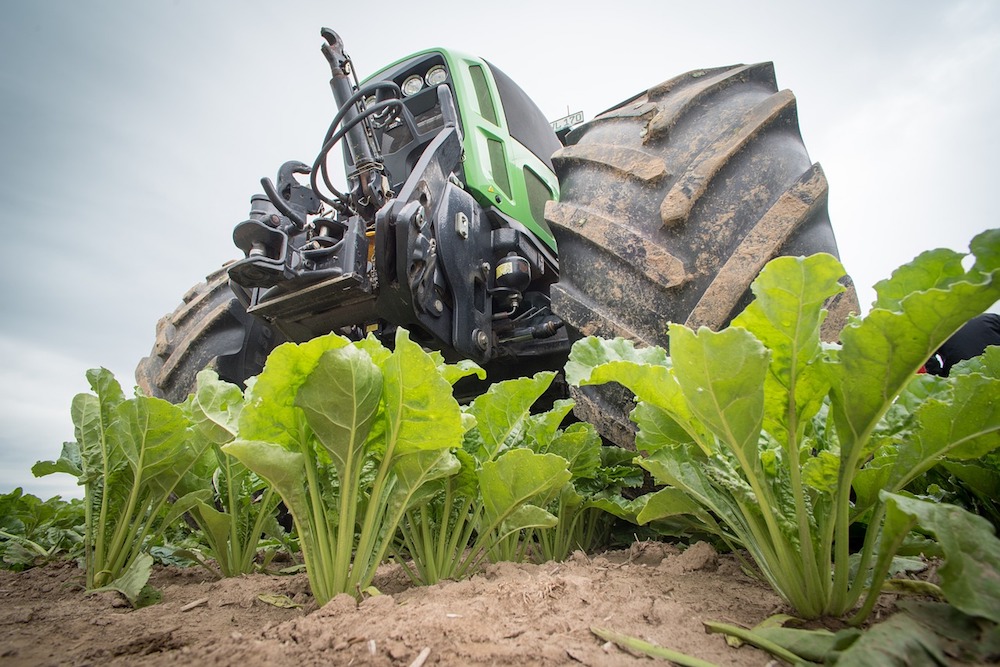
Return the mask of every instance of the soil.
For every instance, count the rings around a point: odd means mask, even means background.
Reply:
[[[468,580],[423,587],[412,586],[398,565],[383,565],[373,583],[382,593],[359,602],[344,594],[319,608],[312,598],[305,573],[285,576],[260,574],[217,580],[200,568],[156,567],[150,583],[162,592],[160,603],[134,610],[116,593],[84,594],[82,571],[68,561],[17,573],[0,570],[0,665],[237,665],[244,667],[284,665],[649,665],[649,658],[624,650],[595,636],[590,628],[603,627],[721,665],[768,665],[771,656],[751,647],[731,648],[720,635],[706,633],[702,622],[715,620],[751,627],[773,613],[788,611],[766,585],[746,575],[732,555],[720,555],[703,542],[684,550],[659,542],[637,542],[628,549],[591,557],[578,552],[565,563],[491,565]]]

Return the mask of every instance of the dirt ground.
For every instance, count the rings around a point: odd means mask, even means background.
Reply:
[[[706,634],[701,622],[713,620],[751,626],[774,613],[787,610],[767,587],[743,573],[735,559],[700,543],[683,552],[663,543],[636,543],[629,549],[592,557],[578,553],[566,563],[492,565],[468,580],[425,587],[412,587],[398,566],[384,565],[374,583],[383,594],[359,602],[343,594],[319,609],[312,599],[305,573],[288,576],[254,575],[217,581],[200,568],[157,567],[150,583],[163,592],[160,603],[133,611],[116,593],[83,594],[83,572],[71,563],[54,564],[19,573],[0,571],[0,665],[237,665],[244,667],[285,665],[618,665],[649,664],[649,658],[631,654],[598,638],[589,629],[596,626],[633,636],[721,665],[768,665],[770,656],[751,647],[730,648],[721,636]],[[300,605],[284,608],[266,600],[281,600],[280,595]]]

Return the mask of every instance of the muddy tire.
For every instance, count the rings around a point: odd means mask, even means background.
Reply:
[[[148,395],[164,398],[175,403],[183,401],[194,388],[196,374],[206,367],[215,370],[222,379],[242,386],[246,379],[260,373],[268,353],[281,341],[277,332],[248,314],[230,289],[225,268],[207,276],[205,282],[195,286],[184,295],[182,305],[157,323],[155,341],[151,354],[140,361],[135,372],[138,386]]]
[[[545,215],[559,246],[560,279],[552,288],[552,308],[577,335],[622,336],[647,345],[667,346],[667,324],[673,322],[720,329],[751,301],[750,284],[767,261],[779,255],[839,254],[827,211],[828,185],[821,167],[810,160],[799,133],[795,96],[789,91],[778,91],[771,62],[694,71],[671,79],[602,114],[570,133],[566,146],[552,157],[561,187],[560,201],[547,204]],[[847,291],[829,302],[824,338],[835,340],[849,312],[858,312],[856,292],[846,278]],[[619,397],[605,398],[576,394],[581,413],[598,413],[616,424],[602,426],[602,433],[631,428],[625,414],[608,415],[608,404],[623,405]]]

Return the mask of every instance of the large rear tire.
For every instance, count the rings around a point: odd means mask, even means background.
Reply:
[[[828,185],[820,165],[811,163],[800,136],[795,97],[790,91],[778,91],[771,62],[693,71],[660,84],[597,117],[570,133],[567,146],[552,156],[562,191],[559,201],[548,203],[545,214],[559,246],[560,279],[552,288],[552,308],[577,335],[624,336],[642,344],[667,346],[667,324],[672,322],[721,329],[751,301],[750,284],[767,261],[779,255],[839,254],[827,211]],[[621,444],[631,430],[623,397],[576,393],[579,414],[597,422],[604,435]],[[823,338],[834,340],[851,312],[858,312],[857,297],[849,278],[844,280],[847,291],[829,302]]]
[[[246,380],[261,371],[268,354],[281,341],[278,333],[264,323],[249,315],[230,289],[227,271],[223,268],[206,277],[206,281],[195,286],[184,295],[182,305],[157,323],[155,341],[151,354],[141,360],[136,369],[136,379],[139,387],[148,395],[160,397],[175,403],[182,402],[194,388],[196,374],[207,367],[215,370],[223,380],[243,386]]]

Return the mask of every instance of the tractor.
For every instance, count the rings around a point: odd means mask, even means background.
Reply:
[[[838,252],[827,209],[828,185],[821,167],[811,162],[799,133],[795,95],[777,87],[771,62],[695,70],[660,83],[577,126],[557,132],[529,96],[493,63],[448,49],[429,49],[394,62],[361,81],[339,35],[324,27],[321,50],[331,69],[330,85],[338,108],[313,163],[286,161],[250,200],[249,218],[236,225],[232,236],[243,257],[226,265],[188,292],[179,308],[159,321],[153,351],[137,366],[136,379],[144,392],[179,403],[193,389],[196,372],[209,365],[225,380],[240,384],[260,372],[269,352],[278,344],[335,332],[355,340],[371,335],[390,346],[397,327],[450,362],[468,358],[486,369],[488,382],[564,367],[572,343],[582,335],[623,336],[642,344],[666,346],[667,323],[722,328],[753,299],[749,286],[763,265],[775,256]],[[633,437],[626,391],[572,389],[555,382],[552,392],[575,397],[577,415],[594,423],[606,439],[627,447]],[[847,290],[829,304],[824,336],[833,340],[858,300],[847,277]],[[475,378],[455,387],[460,398],[470,399],[486,388]],[[342,157],[347,185],[334,184],[329,165]]]

